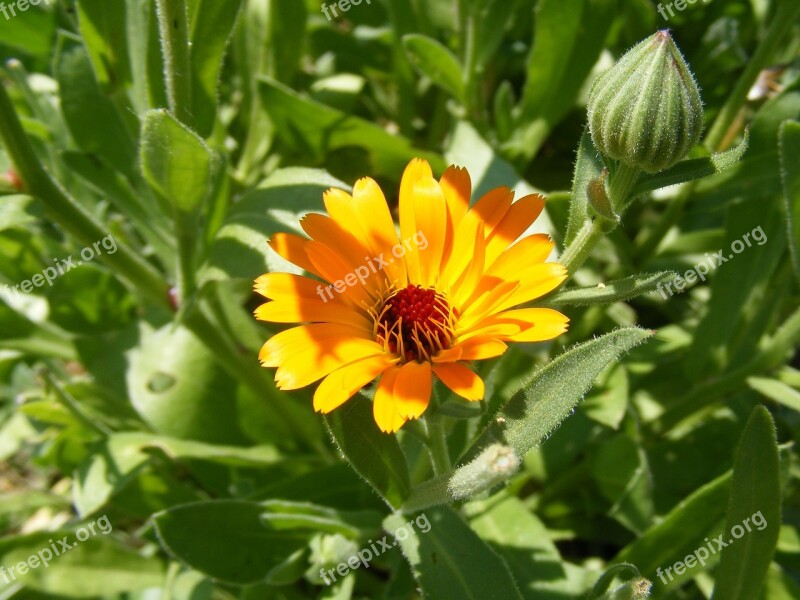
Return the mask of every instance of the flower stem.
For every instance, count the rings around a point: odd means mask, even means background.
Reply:
[[[800,3],[795,0],[784,0],[779,2],[772,19],[767,29],[764,33],[760,43],[732,92],[723,106],[706,137],[705,142],[706,147],[713,152],[722,150],[722,142],[725,138],[729,128],[734,121],[745,102],[749,91],[757,79],[761,71],[768,66],[776,51],[784,42],[784,38],[794,25],[796,19],[800,12]]]
[[[586,221],[571,244],[566,249],[559,260],[560,263],[564,265],[570,275],[574,275],[583,264],[595,246],[603,236],[604,234],[599,218]]]
[[[443,420],[440,416],[430,416],[425,419],[428,425],[429,447],[434,473],[437,477],[449,472],[452,468]]]

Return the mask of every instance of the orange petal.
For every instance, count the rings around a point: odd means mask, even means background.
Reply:
[[[421,159],[415,158],[407,166],[402,177],[399,198],[399,208],[401,243],[407,240],[411,240],[418,230],[415,217],[416,208],[414,198],[414,187],[418,181],[432,177],[432,171],[428,162]],[[418,282],[420,278],[419,263],[415,254],[406,257],[405,261],[410,282]]]
[[[318,296],[319,281],[303,276],[290,273],[267,273],[258,277],[255,281],[253,290],[268,299],[277,299],[287,297],[313,298]]]
[[[411,361],[400,367],[393,389],[393,397],[400,415],[407,419],[415,419],[422,415],[429,404],[432,386],[431,365],[427,362],[419,363]]]
[[[484,233],[479,226],[474,239],[473,246],[469,264],[460,278],[453,284],[451,294],[452,302],[460,311],[475,292],[483,275],[484,269],[485,250]]]
[[[487,238],[487,255],[486,262],[490,266],[504,250],[521,236],[533,223],[543,210],[545,203],[545,198],[539,194],[534,194],[523,197],[514,202],[497,226],[491,232]]]
[[[399,243],[394,224],[386,199],[381,189],[375,181],[370,178],[362,178],[356,182],[353,192],[353,198],[357,219],[370,245],[374,258],[386,258],[385,270],[390,280],[397,289],[406,286],[408,282],[404,261],[391,260],[391,249]]]
[[[401,416],[394,401],[393,395],[393,391],[396,379],[400,369],[399,367],[392,367],[385,371],[382,375],[375,392],[373,403],[373,416],[380,430],[386,433],[393,433],[400,429],[407,419]]]
[[[372,331],[345,325],[330,323],[321,323],[294,327],[273,335],[262,347],[258,357],[264,366],[273,367],[279,366],[293,355],[307,347],[327,344],[334,338],[361,338],[372,341]]]
[[[476,215],[484,224],[485,228],[484,232],[487,237],[500,222],[512,206],[514,192],[507,187],[503,186],[489,191],[477,201],[470,211]]]
[[[373,323],[366,313],[360,311],[354,307],[348,306],[342,303],[333,302],[327,303],[319,298],[286,298],[261,304],[254,312],[256,319],[264,321],[278,323],[325,322],[345,324],[363,328],[368,330]]]
[[[528,325],[523,331],[508,338],[512,342],[538,342],[553,339],[564,333],[568,329],[569,318],[556,310],[544,308],[528,308],[507,311],[499,314],[495,317],[498,321],[507,322],[515,322]]]
[[[333,338],[326,341],[325,346],[317,345],[304,347],[285,359],[276,370],[275,379],[278,388],[282,390],[292,390],[302,388],[355,361],[371,357],[376,357],[385,355],[383,347],[375,342],[361,338]]]
[[[382,355],[365,358],[346,365],[328,375],[317,388],[314,394],[313,403],[316,412],[328,413],[338,407],[345,402],[364,386],[370,382],[387,369],[397,362],[398,358],[383,354]]]
[[[306,252],[315,269],[320,273],[322,277],[333,284],[336,293],[342,293],[351,300],[359,307],[367,310],[375,304],[380,296],[379,292],[375,288],[365,287],[354,273],[352,269],[339,255],[336,251],[321,243],[311,240],[306,245]]]
[[[405,256],[406,260],[415,260],[419,263],[420,277],[418,283],[425,287],[430,287],[438,280],[446,234],[447,218],[447,211],[445,199],[437,181],[431,177],[418,180],[413,189],[416,231],[412,240],[416,241],[421,236],[425,243],[424,247],[416,243],[411,244],[409,249]]]
[[[459,342],[449,349],[440,351],[433,359],[434,364],[460,361],[482,360],[499,356],[503,354],[507,349],[507,344],[495,338],[487,337],[474,337],[461,342]]]
[[[268,243],[273,250],[283,258],[310,273],[321,276],[317,271],[309,259],[306,253],[306,245],[309,241],[298,235],[280,232],[275,234],[269,239]]]
[[[481,400],[484,395],[484,382],[478,375],[462,364],[456,363],[449,363],[447,364],[433,364],[433,371],[448,388],[458,395],[470,401],[474,401]]]
[[[554,244],[547,234],[534,234],[521,240],[501,253],[486,270],[486,274],[509,280],[520,280],[523,270],[536,264],[543,263],[551,254]]]
[[[555,289],[569,276],[562,264],[554,263],[542,263],[525,269],[520,276],[520,287],[495,310],[501,311],[522,304],[543,296]]]
[[[452,165],[446,169],[439,182],[447,204],[447,230],[441,268],[445,266],[452,251],[456,229],[468,210],[471,196],[471,180],[468,172],[465,168]]]

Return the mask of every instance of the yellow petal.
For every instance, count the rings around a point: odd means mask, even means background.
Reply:
[[[523,331],[508,338],[511,342],[536,342],[550,340],[564,333],[568,329],[569,318],[556,310],[544,308],[527,308],[507,311],[496,316],[497,321],[508,322],[515,322],[528,325]]]
[[[278,323],[323,322],[337,323],[351,325],[369,330],[372,324],[371,318],[365,313],[343,303],[331,302],[327,303],[319,298],[292,298],[288,297],[279,300],[267,302],[256,309],[254,315],[259,320]],[[320,287],[324,295],[326,291]]]
[[[294,327],[275,334],[262,346],[258,357],[264,366],[274,367],[278,366],[290,356],[308,346],[326,343],[333,338],[360,338],[372,340],[372,331],[345,325],[329,323],[321,323]]]
[[[383,353],[382,355],[361,359],[346,365],[328,375],[320,384],[314,394],[313,405],[316,412],[328,413],[344,403],[364,386],[369,383],[400,359]]]
[[[374,262],[378,264],[382,263],[381,258],[385,259],[384,268],[389,279],[397,289],[407,286],[408,281],[404,261],[392,260],[392,248],[398,244],[398,240],[393,220],[385,197],[381,189],[375,181],[370,178],[362,178],[356,182],[353,191],[353,198],[357,220],[367,239],[373,254]]]
[[[480,377],[464,365],[457,363],[449,363],[447,364],[433,364],[433,371],[448,388],[458,395],[470,401],[474,401],[481,400],[484,395],[484,383]]]
[[[507,345],[503,342],[495,338],[487,337],[474,337],[463,341],[459,341],[449,349],[440,351],[437,355],[433,357],[433,363],[443,363],[460,361],[482,360],[499,356],[503,354],[507,349]]]
[[[319,214],[308,214],[301,221],[301,225],[308,235],[315,241],[324,245],[341,258],[348,268],[345,277],[349,276],[351,283],[358,279],[358,284],[364,286],[370,290],[375,297],[379,296],[388,286],[386,275],[383,271],[374,268],[372,252],[370,248],[364,246],[349,232],[345,230],[330,217]]]
[[[394,385],[400,368],[396,367],[392,367],[385,371],[382,375],[375,392],[373,403],[373,416],[380,430],[386,433],[393,433],[400,429],[407,419],[401,416],[394,401],[393,394]]]
[[[487,238],[491,232],[500,222],[509,210],[512,204],[514,192],[506,187],[502,186],[489,191],[477,201],[470,211],[476,215],[484,224],[485,228],[484,233]]]
[[[486,270],[487,275],[510,280],[521,280],[524,269],[543,262],[548,258],[552,251],[554,244],[547,234],[534,234],[521,240],[501,253]]]
[[[362,309],[367,310],[376,303],[380,295],[375,289],[364,286],[346,262],[340,258],[336,251],[321,243],[311,240],[306,244],[306,253],[315,268],[325,280],[331,282],[336,293],[340,293],[346,296]]]
[[[415,222],[417,229],[414,240],[418,239],[421,233],[425,242],[424,247],[416,243],[411,244],[409,249],[405,256],[407,262],[416,260],[419,264],[420,276],[419,283],[424,287],[430,287],[434,285],[439,275],[445,240],[447,221],[447,211],[445,199],[437,181],[431,177],[418,180],[413,189],[415,212]]]
[[[508,298],[495,309],[499,311],[508,309],[541,297],[555,289],[567,278],[568,274],[563,265],[556,263],[543,263],[525,269],[520,276],[520,287]]]
[[[309,241],[298,235],[289,233],[276,233],[269,239],[268,243],[273,250],[284,259],[300,267],[306,271],[321,277],[309,259],[306,253],[306,245]]]
[[[543,210],[545,203],[545,198],[538,193],[521,198],[511,205],[508,211],[487,238],[486,264],[491,265],[504,250],[521,236],[533,223]]]
[[[275,380],[278,388],[282,390],[292,390],[302,388],[355,361],[371,357],[385,355],[383,347],[375,342],[361,338],[333,338],[326,341],[325,345],[314,345],[301,348],[282,362],[276,371]]]
[[[394,401],[401,416],[407,419],[415,419],[422,415],[428,406],[432,387],[431,366],[428,362],[419,363],[411,361],[401,367],[397,375],[393,390]]]
[[[311,298],[318,297],[318,288],[321,282],[310,278],[290,273],[267,273],[258,277],[255,281],[253,290],[268,299],[278,299],[286,297],[294,298],[298,297],[305,298]]]
[[[407,166],[402,177],[399,198],[399,212],[401,243],[407,240],[412,240],[418,230],[415,217],[414,187],[418,181],[432,177],[432,171],[427,161],[415,158]],[[420,280],[419,262],[416,254],[406,257],[405,263],[407,268],[409,282],[415,283]]]

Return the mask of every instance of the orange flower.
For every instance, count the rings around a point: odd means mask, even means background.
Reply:
[[[471,180],[465,169],[451,166],[437,182],[428,163],[415,158],[406,168],[401,182],[399,204],[399,238],[381,188],[369,177],[356,182],[352,195],[334,188],[323,194],[328,215],[308,214],[300,223],[311,239],[288,233],[275,234],[268,243],[278,254],[320,279],[285,273],[268,273],[256,279],[255,290],[269,300],[255,311],[257,319],[277,323],[303,323],[269,338],[258,355],[263,367],[277,367],[276,381],[280,390],[298,389],[322,379],[314,394],[314,410],[328,414],[373,380],[380,377],[373,399],[374,418],[383,432],[395,432],[409,419],[421,417],[429,404],[433,374],[457,395],[471,402],[484,398],[484,382],[468,366],[471,361],[501,356],[507,348],[506,342],[535,342],[553,339],[567,330],[568,318],[551,308],[512,308],[544,295],[559,286],[567,276],[563,265],[545,262],[554,245],[545,234],[535,234],[516,241],[543,211],[544,197],[529,195],[513,202],[513,192],[504,186],[488,192],[470,208]]]

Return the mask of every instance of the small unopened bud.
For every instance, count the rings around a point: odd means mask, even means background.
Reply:
[[[613,590],[602,596],[600,600],[643,600],[649,597],[652,586],[652,584],[649,580],[642,578],[637,578],[621,585]]]
[[[492,444],[485,449],[472,461],[456,470],[448,482],[448,490],[453,499],[457,500],[471,497],[505,481],[516,473],[520,466],[521,462],[519,457],[512,448],[499,444]]]
[[[684,158],[699,140],[702,131],[703,109],[698,87],[690,70],[668,31],[659,31],[632,48],[610,69],[597,78],[591,90],[588,108],[588,118],[591,137],[597,149],[604,154],[629,166],[648,173],[655,173],[669,168]]]

